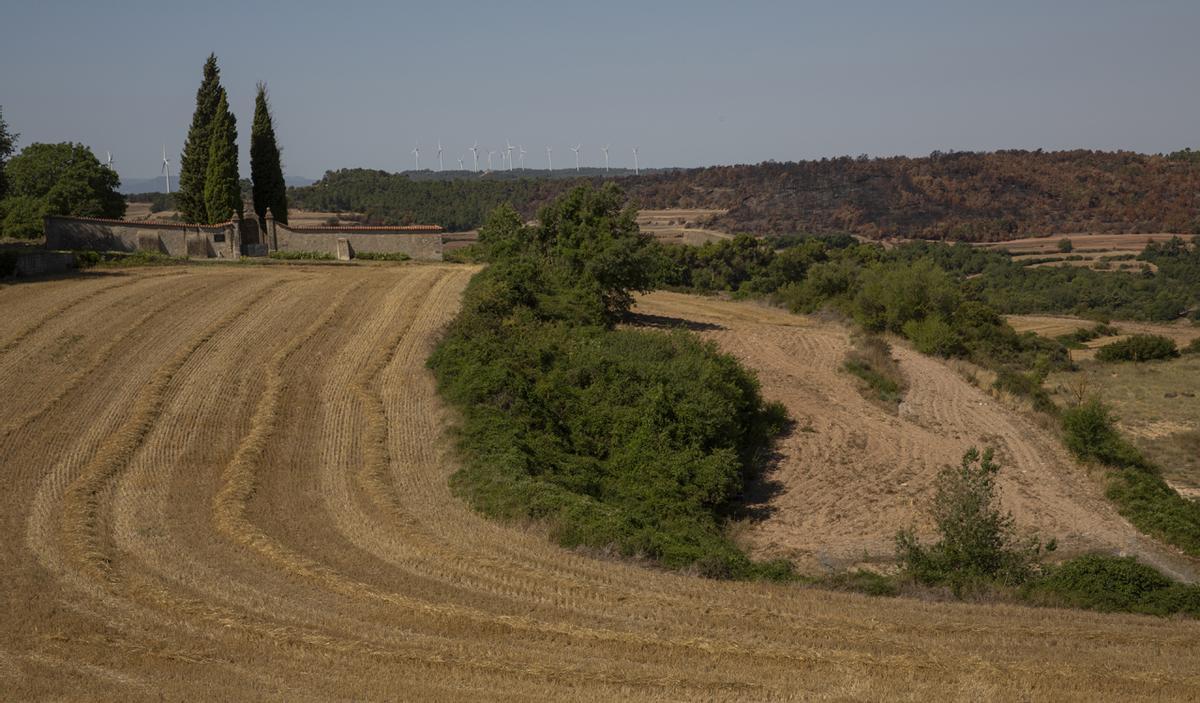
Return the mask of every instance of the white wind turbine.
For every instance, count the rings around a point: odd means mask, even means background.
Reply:
[[[111,152],[106,152],[106,165],[110,170],[114,170],[113,167],[114,161]]]
[[[608,172],[609,170],[609,145],[604,145],[601,149],[604,155],[605,165],[605,171]]]
[[[640,175],[639,167],[638,162],[638,147],[634,146],[632,150],[633,154],[635,173],[635,175]]]
[[[577,145],[570,148],[575,154],[576,167],[577,173],[580,169],[581,163],[581,155],[582,144]]]
[[[420,171],[419,160],[420,152],[419,145],[415,145],[411,153],[415,156],[415,170]]]
[[[440,173],[443,169],[443,158],[442,156],[443,148],[439,138],[437,144],[437,148],[438,163],[439,165],[438,170]]]
[[[464,160],[461,156],[457,158],[459,169],[459,171],[465,170],[463,164]]]
[[[478,172],[479,161],[478,158],[478,151],[479,145],[477,139],[473,146],[468,149],[473,153],[474,172]]]
[[[488,170],[489,172],[493,170],[493,163],[492,158],[497,152],[493,150],[489,150],[487,158],[488,160]]]
[[[511,171],[513,167],[512,154],[514,147],[506,138],[506,147],[508,162],[508,170]]]
[[[165,149],[165,145],[163,145],[162,152],[162,167],[160,172],[165,176],[166,182],[166,191],[169,195],[171,193],[170,184],[170,174],[169,163]]]
[[[523,146],[518,146],[518,152],[520,167],[521,170],[525,170],[524,159],[527,152]]]

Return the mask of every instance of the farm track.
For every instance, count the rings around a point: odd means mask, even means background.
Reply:
[[[750,700],[828,698],[916,698],[1152,699],[1200,697],[1194,654],[1200,646],[1200,626],[1189,622],[1010,607],[883,600],[769,584],[716,582],[588,557],[554,547],[539,532],[485,521],[451,495],[447,481],[455,466],[446,428],[453,420],[439,402],[424,361],[474,268],[416,265],[391,267],[184,268],[39,282],[0,288],[0,388],[0,466],[5,482],[1,519],[0,699]],[[759,369],[770,396],[784,379],[827,404],[805,410],[818,430],[809,459],[841,481],[866,469],[841,453],[894,424],[896,464],[881,483],[921,477],[933,460],[907,423],[926,422],[931,434],[994,432],[1010,438],[1004,451],[1031,463],[1046,447],[1017,442],[1025,427],[995,429],[994,414],[963,415],[973,396],[906,354],[904,365],[942,380],[912,396],[901,418],[870,416],[864,403],[807,370],[841,354],[845,334],[757,307],[658,295],[642,301],[648,311],[723,325],[708,334]],[[862,519],[863,498],[825,493],[787,524],[789,530],[829,530],[831,554],[858,548],[856,529],[874,539],[897,513],[884,509]],[[867,412],[868,425],[832,421]],[[793,509],[786,492],[779,497],[780,517]],[[785,452],[800,449],[798,434],[785,440]]]

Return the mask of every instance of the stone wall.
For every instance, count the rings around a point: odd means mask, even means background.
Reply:
[[[47,216],[45,220],[46,248],[52,250],[153,251],[175,257],[239,259],[241,238],[239,228],[235,222],[212,226],[187,224]]]
[[[267,243],[272,251],[310,251],[330,254],[336,258],[339,253],[338,240],[343,238],[348,246],[351,259],[359,252],[386,253],[404,253],[416,260],[443,260],[443,234],[440,228],[434,226],[380,227],[363,226],[321,227],[290,227],[267,218]]]

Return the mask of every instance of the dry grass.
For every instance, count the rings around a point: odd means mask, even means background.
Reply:
[[[6,400],[0,443],[5,482],[1,508],[0,697],[13,700],[323,700],[336,699],[485,700],[1048,699],[1063,700],[1196,698],[1200,692],[1194,657],[1200,645],[1200,623],[999,606],[890,601],[769,584],[712,582],[565,551],[549,544],[538,531],[486,522],[450,496],[446,479],[456,466],[447,448],[445,415],[423,361],[474,269],[437,264],[401,267],[286,267],[153,269],[0,287],[0,306],[20,313],[0,317],[0,389]],[[766,380],[805,344],[820,351],[795,377],[841,362],[845,341],[838,330],[754,306],[704,301],[701,312],[669,298],[654,303],[744,332]],[[865,402],[851,390],[806,408],[829,451],[838,451],[831,418],[844,422]],[[931,368],[898,353],[918,392]],[[935,419],[954,404],[917,413]],[[862,427],[874,432],[880,409]]]
[[[639,210],[637,221],[641,231],[665,243],[699,245],[707,242],[731,238],[730,233],[708,227],[712,220],[727,211],[710,209],[666,209],[662,210]]]

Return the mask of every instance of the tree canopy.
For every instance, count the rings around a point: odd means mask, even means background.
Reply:
[[[210,54],[205,63],[203,71],[203,79],[196,96],[196,107],[181,157],[177,199],[180,211],[184,218],[192,222],[203,223],[211,222],[206,209],[205,187],[210,151],[210,137],[211,125],[217,114],[219,103],[226,93],[220,82],[220,74],[215,54]]]
[[[228,221],[236,213],[240,216],[243,209],[238,171],[236,137],[236,119],[229,110],[225,93],[221,91],[216,114],[209,131],[209,154],[204,189],[204,199],[207,223],[212,224]]]
[[[260,82],[257,86],[255,109],[251,131],[251,142],[250,149],[253,202],[256,215],[262,220],[269,209],[276,221],[287,224],[287,191],[281,163],[281,154],[277,142],[265,83]]]
[[[5,173],[5,167],[8,159],[12,154],[15,149],[15,144],[19,134],[10,132],[7,124],[3,116],[2,106],[0,106],[0,201],[7,195],[7,183]]]
[[[125,200],[118,191],[120,180],[116,172],[102,164],[84,144],[63,142],[56,144],[33,143],[8,162],[4,169],[9,186],[8,196],[0,204],[0,214],[3,218],[5,236],[31,238],[42,235],[42,217],[47,214],[91,217],[118,218],[125,214]]]

